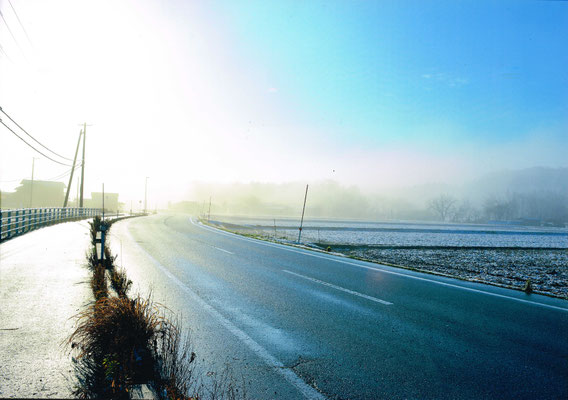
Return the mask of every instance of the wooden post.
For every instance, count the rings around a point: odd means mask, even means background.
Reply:
[[[308,185],[306,185],[306,188],[304,201],[302,213],[301,221],[299,229],[298,243],[300,243],[302,230],[304,215],[306,203],[308,190]]]

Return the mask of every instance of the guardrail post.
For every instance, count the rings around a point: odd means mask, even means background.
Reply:
[[[9,222],[5,225],[10,228],[6,230],[6,238],[9,238],[11,233],[11,216],[12,212],[10,211],[8,211],[7,216],[5,219]]]
[[[16,232],[17,234],[21,234],[21,223],[20,210],[16,210]]]
[[[23,209],[22,212],[22,233],[26,233],[27,231],[27,217],[28,209]]]

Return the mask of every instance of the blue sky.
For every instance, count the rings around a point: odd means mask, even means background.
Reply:
[[[28,41],[8,3],[0,0],[0,6],[7,23],[0,20],[0,105],[38,139],[60,153],[72,157],[80,122],[90,123],[86,160],[96,160],[100,153],[113,162],[92,162],[86,172],[86,190],[97,190],[104,181],[109,191],[121,191],[123,200],[139,200],[146,175],[163,200],[183,198],[190,182],[315,182],[328,179],[365,188],[398,187],[425,183],[460,182],[496,170],[529,168],[535,166],[566,167],[568,142],[568,54],[565,43],[568,33],[568,1],[286,1],[96,0],[12,0],[32,42]],[[20,178],[30,178],[33,152],[5,129],[0,131],[0,189],[12,190]],[[34,163],[37,180],[65,174],[65,168],[41,158]]]
[[[437,140],[423,127],[452,126],[454,131],[442,135],[445,141],[449,135],[457,142],[473,139],[488,144],[511,141],[543,126],[551,126],[550,135],[557,135],[567,127],[568,95],[568,53],[565,49],[568,32],[568,4],[564,2],[518,1],[479,2],[437,1],[411,2],[398,1],[250,2],[221,1],[217,9],[229,16],[242,51],[248,56],[261,59],[282,95],[294,97],[313,119],[325,123],[333,131],[339,126],[345,127],[336,134],[352,133],[348,140],[366,139],[380,143],[416,139]]]

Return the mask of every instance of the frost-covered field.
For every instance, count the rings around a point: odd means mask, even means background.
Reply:
[[[345,221],[309,220],[304,222],[301,241],[336,244],[369,245],[422,246],[493,247],[568,248],[568,229],[562,228],[550,228],[486,225],[395,223],[376,223],[356,221]],[[223,217],[217,217],[219,221],[235,225],[234,229],[240,229],[252,233],[286,238],[290,240],[297,240],[299,221],[291,219],[270,219]]]
[[[568,294],[568,229],[487,225],[396,223],[378,223],[359,221],[306,220],[302,233],[302,243],[314,245],[324,248],[330,246],[334,251],[361,258],[388,263],[500,285],[522,288],[528,278],[536,291],[566,298]],[[254,218],[216,217],[215,223],[225,228],[239,233],[256,235],[271,239],[294,241],[298,239],[299,220]]]

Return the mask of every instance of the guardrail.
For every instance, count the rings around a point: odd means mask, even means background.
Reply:
[[[0,241],[12,238],[42,227],[59,223],[76,220],[91,218],[102,214],[102,209],[90,208],[66,208],[61,207],[57,208],[38,208],[28,209],[0,210]]]

